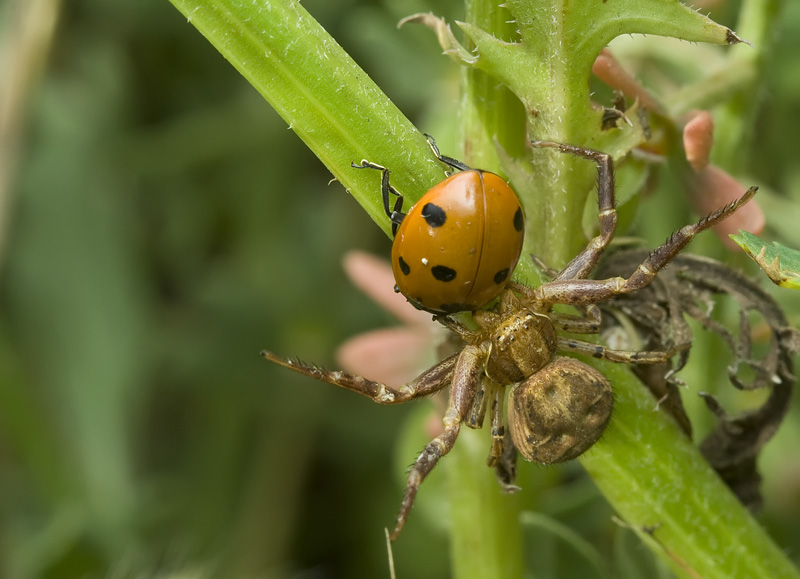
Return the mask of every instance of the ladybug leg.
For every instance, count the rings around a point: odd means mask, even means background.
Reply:
[[[305,375],[352,391],[367,396],[377,403],[387,405],[401,403],[416,398],[434,394],[450,383],[458,357],[457,353],[440,362],[422,374],[414,380],[398,388],[394,388],[356,375],[340,371],[329,371],[316,366],[278,356],[268,351],[262,351],[261,355],[268,360]]]
[[[390,538],[395,541],[401,531],[408,517],[420,485],[424,479],[436,465],[441,457],[447,454],[452,448],[458,436],[461,424],[472,408],[474,396],[480,387],[480,381],[483,375],[482,367],[485,359],[485,353],[480,347],[468,345],[460,353],[454,370],[450,394],[446,411],[442,420],[443,432],[428,443],[416,460],[410,471],[407,486],[395,527]]]
[[[451,157],[442,155],[439,150],[433,137],[427,133],[424,134],[433,152],[439,161],[457,170],[464,171],[473,170],[469,166],[462,162]]]
[[[404,198],[389,182],[391,171],[384,167],[366,160],[362,160],[360,164],[351,163],[351,167],[358,169],[363,169],[367,168],[381,171],[381,193],[385,212],[392,224],[392,232],[395,236],[398,227],[406,215],[402,211],[403,202]],[[397,196],[393,207],[391,208],[390,195]]]
[[[639,364],[656,364],[669,361],[673,356],[690,348],[691,342],[679,344],[667,350],[639,351],[617,350],[606,348],[601,345],[567,338],[558,337],[558,351],[568,351],[582,354],[596,358],[618,363]]]
[[[579,254],[568,263],[555,278],[556,280],[579,279],[586,278],[598,263],[603,252],[613,238],[616,230],[617,220],[613,160],[610,155],[592,149],[548,141],[532,141],[531,146],[538,148],[555,148],[562,152],[569,153],[585,159],[594,161],[597,165],[597,175],[599,235],[591,240],[584,251]]]
[[[684,226],[669,237],[666,242],[651,252],[629,278],[616,277],[603,280],[583,279],[558,279],[544,284],[532,291],[533,299],[543,303],[577,305],[595,304],[618,295],[632,292],[647,286],[657,275],[691,240],[695,235],[728,217],[745,204],[755,195],[758,187],[751,187],[741,198],[704,217],[694,224]]]

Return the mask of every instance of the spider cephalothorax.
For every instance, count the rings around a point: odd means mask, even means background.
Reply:
[[[608,349],[600,345],[559,336],[557,330],[589,335],[600,331],[599,302],[646,287],[695,235],[732,214],[754,196],[756,188],[749,189],[740,199],[692,224],[682,228],[647,256],[628,278],[616,277],[600,280],[588,279],[614,235],[616,227],[613,164],[609,155],[585,148],[550,142],[535,142],[532,146],[556,149],[594,161],[598,167],[598,204],[599,234],[559,272],[547,272],[553,279],[534,289],[505,280],[486,282],[501,299],[487,311],[471,307],[477,328],[469,328],[454,319],[437,301],[430,309],[438,321],[458,335],[464,344],[462,349],[398,389],[346,372],[332,372],[264,352],[263,357],[302,373],[367,396],[379,404],[395,404],[432,394],[451,386],[441,433],[428,443],[410,470],[407,487],[392,538],[396,538],[405,523],[422,480],[454,445],[462,423],[479,428],[489,408],[493,440],[488,463],[502,467],[510,453],[505,433],[503,410],[505,387],[509,387],[508,423],[513,445],[526,459],[542,463],[552,463],[576,458],[599,439],[611,415],[613,399],[608,381],[599,371],[576,359],[557,355],[560,350],[616,362],[646,364],[666,361],[689,344],[677,344],[665,351],[625,351]],[[384,206],[393,224],[403,223],[402,198],[389,184],[389,170],[364,160],[357,168],[381,169]],[[432,234],[433,245],[422,249],[420,262],[424,267],[433,262],[424,253],[438,251],[440,240]],[[431,142],[437,157],[452,168],[468,171],[468,166],[441,155]],[[580,315],[553,313],[555,303],[576,307]],[[425,301],[408,296],[419,307],[427,307]],[[389,201],[390,193],[399,197],[392,210]],[[515,220],[508,218],[510,228]]]
[[[528,308],[512,290],[507,290],[493,309],[475,312],[473,316],[481,329],[472,332],[452,321],[444,322],[466,342],[481,352],[477,359],[485,378],[496,384],[513,385],[509,394],[508,423],[515,448],[528,460],[547,464],[568,460],[580,455],[600,437],[611,415],[613,396],[608,382],[600,372],[576,359],[558,356],[559,342],[554,323],[558,323],[558,315],[551,317]],[[502,455],[504,429],[502,423],[492,424],[497,441],[489,461],[493,465]],[[481,395],[481,383],[471,386]],[[526,291],[523,287],[511,284],[519,290]]]

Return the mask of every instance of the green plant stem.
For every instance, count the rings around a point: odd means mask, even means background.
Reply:
[[[498,146],[506,154],[514,158],[523,158],[526,154],[526,118],[522,104],[510,90],[482,70],[471,67],[461,67],[461,101],[459,110],[464,159],[471,165],[503,173],[503,165],[498,154]],[[512,16],[494,0],[467,0],[466,5],[466,21],[504,40],[512,41],[515,33]],[[476,48],[468,39],[465,47],[471,51]]]
[[[458,579],[484,579],[488,578],[521,579],[524,575],[524,565],[520,502],[520,496],[502,492],[493,470],[486,467],[486,460],[491,442],[487,429],[475,430],[463,428],[459,436],[458,442],[445,461],[448,478],[448,492],[451,509],[450,551],[454,577]]]
[[[608,363],[599,366],[614,386],[615,400],[614,415],[602,439],[579,459],[603,493],[626,522],[654,551],[662,556],[679,576],[711,578],[751,577],[797,578],[798,571],[709,466],[697,449],[666,414],[655,410],[655,402],[626,367]]]
[[[486,467],[487,450],[490,444],[485,432],[470,432],[468,428],[464,427],[447,463],[452,518],[451,535],[451,559],[453,563],[453,576],[459,579],[479,579],[490,577],[522,579],[524,571],[520,503],[514,495],[502,494],[493,471]],[[461,79],[460,127],[464,160],[472,166],[502,172],[498,146],[506,155],[523,156],[525,148],[525,116],[521,102],[506,88],[482,70],[462,66]],[[466,4],[466,21],[501,38],[510,38],[514,32],[510,14],[493,0],[469,0]]]

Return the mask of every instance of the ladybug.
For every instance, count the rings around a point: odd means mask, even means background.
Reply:
[[[391,221],[394,238],[391,261],[397,290],[418,308],[437,314],[449,314],[461,311],[475,311],[495,299],[505,287],[520,257],[524,234],[524,215],[516,194],[502,178],[494,173],[472,168],[457,160],[440,154],[433,138],[426,134],[430,145],[438,160],[459,172],[451,175],[431,189],[405,213],[402,212],[403,197],[389,182],[390,170],[363,159],[360,165],[352,164],[353,168],[370,168],[382,171],[381,191],[385,212]],[[390,194],[397,197],[394,207],[390,207]]]

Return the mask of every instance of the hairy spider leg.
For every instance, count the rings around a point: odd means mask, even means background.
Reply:
[[[538,303],[551,304],[584,305],[597,303],[618,295],[632,292],[645,287],[657,276],[658,272],[670,262],[691,240],[694,236],[728,217],[750,200],[755,194],[758,188],[752,186],[741,198],[704,217],[697,222],[683,227],[674,233],[660,246],[653,250],[629,278],[616,277],[603,280],[581,279],[558,279],[545,283],[529,293]]]
[[[602,314],[599,307],[595,304],[582,304],[574,306],[582,313],[578,315],[559,312],[548,312],[548,316],[557,328],[563,331],[571,333],[588,334],[596,334],[600,331],[602,320]],[[525,296],[529,296],[532,290],[528,287],[512,281],[507,284],[509,288]],[[535,261],[539,259],[532,256]],[[550,272],[556,271],[548,268]]]
[[[605,249],[614,237],[617,224],[614,171],[613,159],[610,155],[595,150],[577,146],[549,141],[531,141],[532,146],[538,148],[553,148],[595,162],[597,166],[597,184],[599,235],[593,238],[584,250],[571,260],[556,276],[555,280],[577,279],[585,278],[596,267]]]
[[[452,449],[460,431],[460,425],[471,409],[475,393],[479,387],[479,381],[483,375],[483,365],[486,355],[482,348],[469,344],[460,353],[454,369],[451,388],[447,408],[442,420],[443,432],[428,443],[416,460],[410,471],[407,486],[395,527],[390,536],[392,541],[396,540],[406,522],[420,485],[424,479],[436,465],[441,457],[445,455]]]
[[[431,395],[442,389],[450,383],[459,354],[454,354],[438,363],[412,381],[398,388],[393,388],[381,383],[356,375],[340,371],[329,371],[317,366],[282,357],[266,350],[261,352],[262,357],[299,373],[366,396],[379,404],[386,405],[396,404],[420,397]]]
[[[482,429],[489,399],[493,397],[492,384],[487,378],[479,381],[477,390],[474,395],[471,407],[463,422],[466,426],[472,429]]]
[[[487,459],[487,465],[491,467],[496,467],[503,456],[505,448],[505,428],[503,407],[506,393],[505,388],[496,382],[487,377],[484,379],[492,383],[492,397],[490,409],[490,417],[492,442],[491,446],[490,453]]]
[[[642,364],[656,364],[668,361],[675,355],[690,348],[691,342],[679,344],[667,350],[620,350],[610,349],[598,344],[558,336],[558,351],[568,351],[583,354],[598,359],[619,363]]]
[[[428,443],[411,468],[405,493],[402,501],[395,528],[390,537],[392,541],[397,538],[408,517],[421,483],[442,457],[451,450],[458,436],[461,424],[472,409],[475,394],[481,387],[479,382],[483,375],[483,364],[486,357],[485,351],[478,346],[468,345],[460,352],[440,362],[413,381],[396,389],[362,377],[344,372],[327,370],[278,356],[268,351],[262,351],[261,355],[266,359],[305,375],[364,395],[381,404],[395,404],[435,393],[452,383],[446,412],[442,420],[443,432]]]

